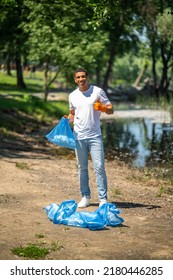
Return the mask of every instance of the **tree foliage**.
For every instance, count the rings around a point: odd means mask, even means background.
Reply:
[[[17,82],[19,87],[24,87],[21,66],[25,63],[33,61],[44,65],[45,87],[45,99],[47,98],[48,90],[50,85],[57,77],[60,73],[66,77],[67,82],[71,83],[73,78],[72,75],[74,68],[81,66],[86,67],[98,84],[102,86],[106,90],[114,73],[118,72],[115,69],[117,59],[127,56],[130,52],[138,57],[143,55],[140,49],[143,44],[139,44],[141,38],[145,38],[148,52],[147,59],[149,54],[152,62],[151,67],[155,88],[157,88],[158,81],[160,78],[160,88],[164,90],[164,85],[168,86],[168,74],[164,75],[165,71],[169,71],[172,67],[171,61],[172,55],[172,42],[170,39],[172,35],[173,18],[172,14],[173,6],[172,1],[166,0],[136,0],[132,1],[128,0],[77,0],[1,0],[0,6],[1,10],[0,21],[0,33],[1,59],[5,59],[10,61],[14,60],[17,66]],[[159,78],[158,72],[157,61],[161,61],[163,65],[163,70]],[[56,74],[50,78],[49,73],[53,65]]]

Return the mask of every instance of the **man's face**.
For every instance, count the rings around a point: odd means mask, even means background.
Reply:
[[[88,80],[87,82],[88,77],[86,73],[84,72],[78,72],[74,74],[76,75],[75,76],[74,78],[75,82],[78,86],[80,90],[84,91],[88,89]]]

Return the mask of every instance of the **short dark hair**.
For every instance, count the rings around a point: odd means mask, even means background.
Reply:
[[[81,72],[85,72],[86,76],[88,76],[88,74],[87,70],[81,67],[79,68],[77,68],[74,73],[74,77],[76,73]]]

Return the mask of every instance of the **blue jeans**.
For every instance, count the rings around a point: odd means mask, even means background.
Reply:
[[[107,180],[105,168],[104,163],[104,149],[103,145],[102,136],[98,136],[98,137],[81,140],[77,140],[77,149],[75,150],[78,163],[78,170],[80,185],[80,189],[82,196],[84,196],[88,198],[90,198],[89,176],[88,171],[88,152],[90,152],[95,172],[96,177],[96,181],[98,188],[98,193],[99,199],[107,199]]]

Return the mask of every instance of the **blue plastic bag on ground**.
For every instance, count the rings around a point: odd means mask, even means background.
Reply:
[[[68,119],[67,119],[63,117],[55,128],[48,134],[46,136],[47,139],[54,144],[56,144],[56,145],[72,149],[76,149],[77,147],[75,139],[70,126],[69,123]]]
[[[116,208],[115,204],[111,203],[108,203],[104,204],[95,211],[94,212],[90,212],[84,211],[76,212],[77,207],[77,203],[73,200],[68,200],[63,202],[59,205],[55,203],[53,203],[43,208],[45,210],[48,217],[54,224],[61,224],[85,228],[89,228],[91,230],[99,230],[104,228],[107,226],[116,226],[122,224],[125,220],[117,215],[122,212],[120,210]]]

